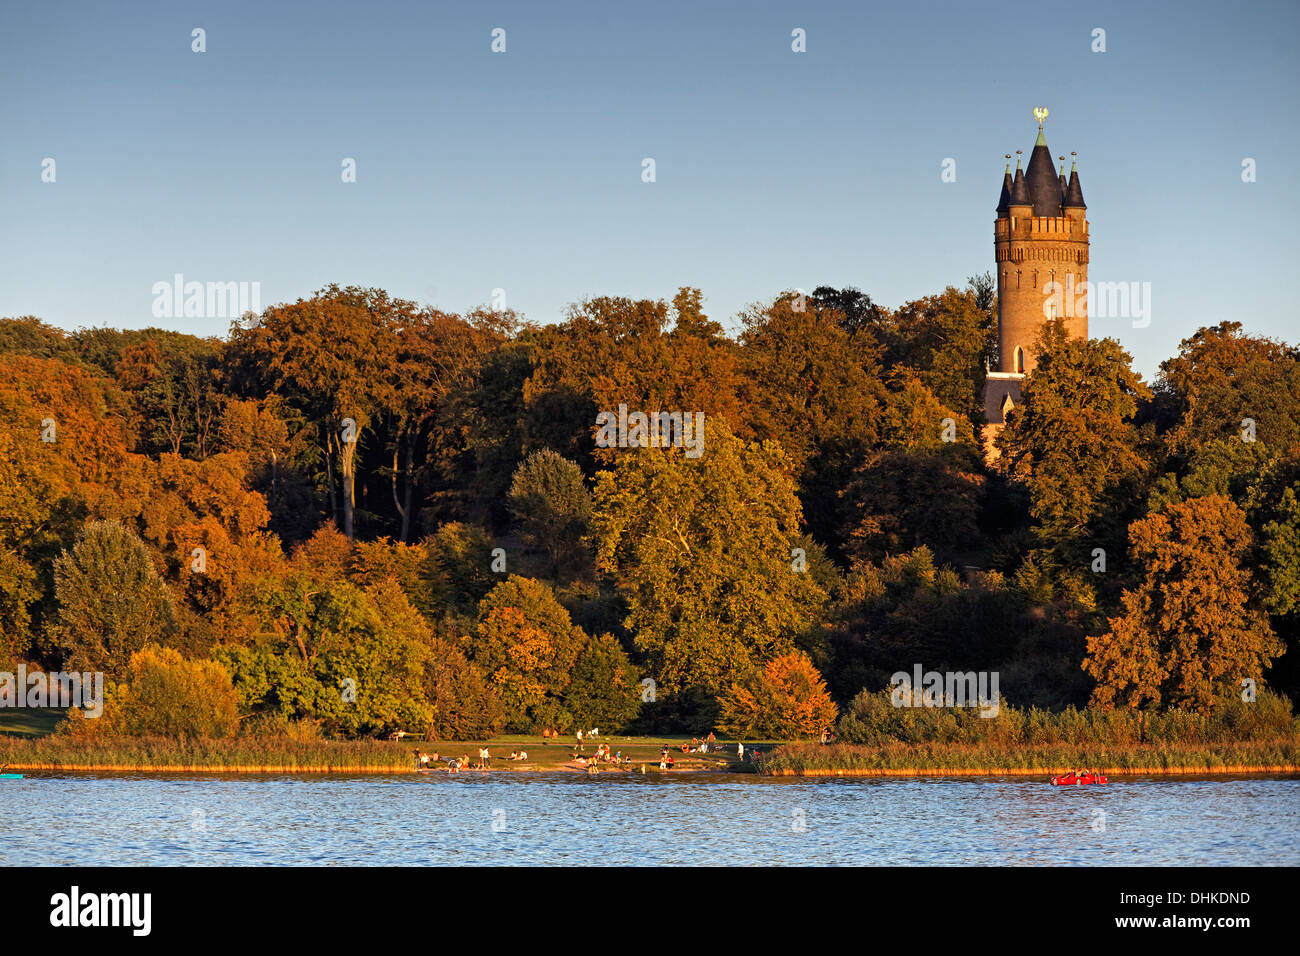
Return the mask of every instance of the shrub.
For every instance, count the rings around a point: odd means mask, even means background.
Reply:
[[[126,681],[106,687],[103,716],[95,719],[84,718],[75,710],[67,725],[68,731],[78,736],[141,736],[225,738],[234,736],[238,728],[237,699],[229,674],[222,666],[211,660],[190,661],[173,649],[151,645],[131,655]]]
[[[808,657],[800,652],[793,652],[778,657],[767,664],[759,675],[747,685],[733,684],[720,700],[721,709],[720,730],[735,737],[788,739],[813,735],[835,723],[837,710],[829,695],[824,681]]]

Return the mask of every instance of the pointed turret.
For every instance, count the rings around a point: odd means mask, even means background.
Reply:
[[[1059,159],[1061,163],[1059,170],[1059,182],[1062,194],[1063,197],[1067,188],[1067,182],[1064,171],[1064,156],[1060,156]]]
[[[1004,174],[1004,179],[997,210],[999,218],[1006,218],[1009,209],[1011,192],[1013,184],[1010,169],[1010,154],[1005,154],[1006,159],[1008,160]]]
[[[1025,177],[1036,217],[1056,217],[1061,215],[1063,196],[1059,181],[1050,156],[1050,150],[1043,142],[1040,132],[1040,137],[1031,154]]]
[[[1031,206],[1032,202],[1026,179],[1021,167],[1020,159],[1017,158],[1016,170],[1010,194],[1009,206]]]
[[[1068,208],[1087,208],[1083,197],[1079,177],[1077,171],[1077,161],[1074,160],[1064,198],[1064,206]]]

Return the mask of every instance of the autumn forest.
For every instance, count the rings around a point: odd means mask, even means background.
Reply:
[[[892,309],[856,289],[824,287],[749,307],[730,333],[705,313],[701,291],[682,287],[669,300],[583,299],[558,323],[537,324],[505,309],[452,314],[370,289],[334,286],[236,321],[222,340],[157,329],[63,331],[33,316],[0,320],[0,670],[103,671],[110,686],[104,717],[80,733],[230,735],[251,732],[374,738],[400,731],[454,740],[595,726],[632,732],[807,736],[870,711],[896,671],[995,671],[1010,706],[1210,714],[1254,694],[1281,707],[1300,692],[1300,350],[1229,322],[1192,331],[1147,382],[1115,339],[1074,340],[1049,322],[1021,397],[989,456],[982,441],[984,374],[996,347],[994,285],[987,274]],[[699,455],[667,442],[620,448],[596,441],[598,415],[621,408],[700,416]]]

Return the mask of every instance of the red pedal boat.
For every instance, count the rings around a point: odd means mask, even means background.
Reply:
[[[1078,777],[1073,773],[1051,777],[1050,783],[1055,786],[1091,785],[1096,784],[1103,785],[1107,783],[1107,778],[1100,774],[1086,774]]]

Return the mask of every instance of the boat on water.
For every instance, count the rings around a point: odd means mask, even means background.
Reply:
[[[0,779],[24,779],[24,775],[20,773],[0,773]]]
[[[1108,782],[1106,776],[1099,774],[1085,774],[1081,776],[1072,773],[1051,777],[1050,784],[1056,786],[1103,785]]]

